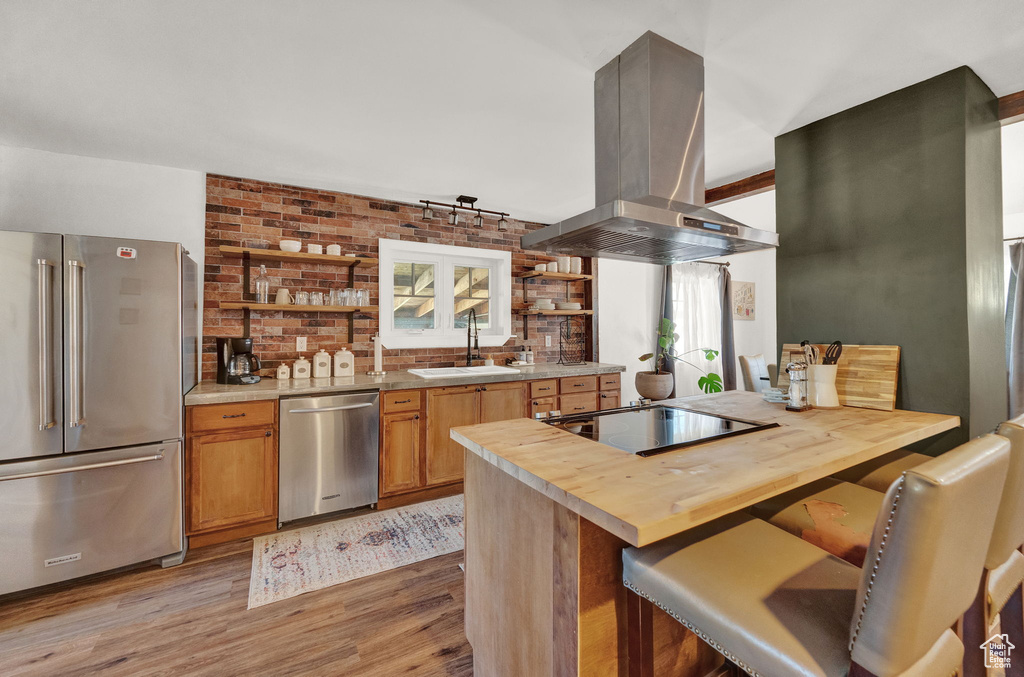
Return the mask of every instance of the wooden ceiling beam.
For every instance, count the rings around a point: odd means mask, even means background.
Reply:
[[[705,193],[705,204],[709,205],[721,203],[767,191],[773,189],[775,184],[775,173],[773,169],[723,185],[707,189]],[[998,98],[998,118],[1003,125],[1018,122],[1024,122],[1024,90]]]

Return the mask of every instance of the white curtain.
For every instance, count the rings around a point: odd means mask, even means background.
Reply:
[[[722,363],[722,296],[720,271],[718,266],[699,263],[682,263],[672,265],[671,284],[672,316],[677,325],[676,331],[680,337],[676,344],[676,352],[689,362],[700,367],[704,372],[713,372],[723,376]],[[702,393],[697,384],[703,372],[686,364],[677,362],[675,366],[676,384],[676,397],[682,397]],[[709,348],[720,351],[714,361],[707,361],[700,348]]]

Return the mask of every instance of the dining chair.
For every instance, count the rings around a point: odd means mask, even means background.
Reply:
[[[765,388],[771,387],[771,378],[764,358],[762,354],[748,356],[740,356],[739,359],[745,391],[761,393]]]
[[[623,579],[627,592],[629,673],[633,677],[646,677],[653,672],[653,638],[650,620],[654,604],[687,627],[747,674],[765,677],[943,677],[959,671],[964,647],[951,627],[972,604],[993,531],[1009,463],[1009,441],[993,434],[972,440],[925,465],[909,470],[889,488],[871,533],[865,567],[857,567],[750,514],[735,513],[648,546],[623,550]]]

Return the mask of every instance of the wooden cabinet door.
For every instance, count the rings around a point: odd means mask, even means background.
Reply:
[[[613,391],[601,391],[599,394],[599,409],[602,410],[618,408],[620,407],[620,394],[618,390]]]
[[[195,435],[189,441],[188,473],[189,491],[188,534],[277,518],[278,457],[276,437],[272,428],[255,428],[221,433]]]
[[[454,427],[472,425],[478,422],[479,386],[458,386],[460,387],[430,389],[427,393],[427,446],[425,455],[426,475],[426,485],[433,485],[461,481],[464,473],[464,447],[450,438],[449,430]]]
[[[527,417],[527,390],[526,383],[520,382],[507,382],[480,385],[480,413],[479,422],[483,423]]]
[[[420,486],[420,466],[422,419],[418,411],[385,415],[383,421],[383,437],[380,470],[381,485],[380,490],[381,496],[414,489]]]
[[[556,398],[554,397],[550,397],[546,398],[539,398],[531,399],[530,404],[530,409],[529,414],[531,418],[538,413],[542,413],[546,414],[551,411],[557,409]]]

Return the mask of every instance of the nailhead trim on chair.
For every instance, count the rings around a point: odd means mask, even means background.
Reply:
[[[753,677],[764,677],[750,666],[748,666],[736,657],[698,628],[688,621],[683,619],[674,612],[662,605],[659,601],[652,598],[632,585],[629,581],[623,580],[625,587],[652,603],[699,637],[749,675]]]
[[[891,532],[899,501],[905,481],[905,471],[900,477],[887,524],[880,541],[878,551],[872,569],[854,631],[849,643],[848,648],[851,654],[856,642],[870,598],[875,580],[881,564],[883,554]]]

